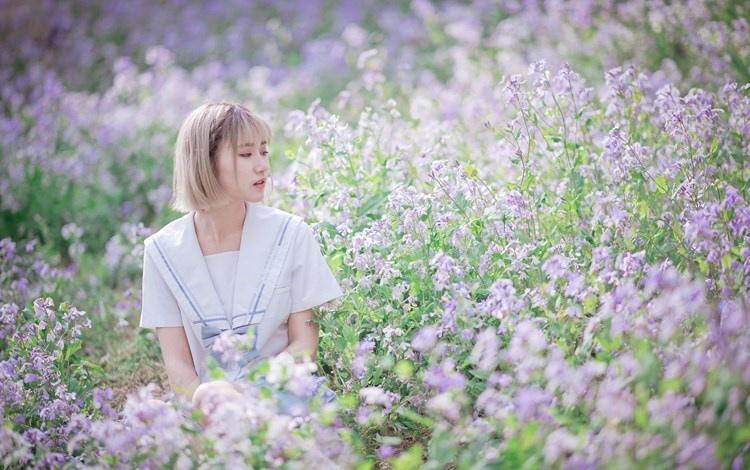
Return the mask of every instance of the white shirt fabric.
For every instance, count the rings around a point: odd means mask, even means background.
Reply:
[[[288,316],[294,312],[299,312],[320,306],[344,294],[323,255],[312,228],[303,222],[296,233],[286,263],[274,292],[270,307],[271,314],[280,322],[260,350],[261,357],[270,357],[279,353],[288,346]],[[181,309],[179,303],[158,269],[152,256],[144,252],[140,327],[147,328],[184,326],[196,372],[201,382],[209,381],[205,362],[207,352],[194,326],[194,320]],[[244,266],[242,270],[238,269],[239,250],[198,257],[197,260],[203,260],[210,276],[199,276],[202,267],[198,266],[193,281],[197,280],[200,286],[210,285],[220,299],[225,312],[231,312],[236,300],[232,297],[236,291],[237,272],[245,272],[248,277],[240,280],[247,285],[239,286],[242,290],[256,288],[251,282],[262,267],[261,252],[257,260],[252,258],[251,266]],[[266,227],[272,224],[265,223],[283,211],[251,202],[248,206],[247,219],[249,239],[242,246],[253,247],[255,242],[265,243],[252,249],[266,249]],[[192,250],[200,250],[194,242]],[[192,224],[188,226],[192,231]]]
[[[225,310],[230,311],[233,301],[234,288],[237,262],[239,257],[239,250],[229,251],[203,256],[205,261],[214,287],[219,295],[220,300]]]

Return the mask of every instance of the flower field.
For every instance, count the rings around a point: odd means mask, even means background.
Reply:
[[[2,2],[0,52],[0,466],[6,468],[230,468],[477,469],[750,468],[750,4],[742,1],[578,0],[414,1],[182,2],[48,1]],[[273,178],[266,204],[300,215],[310,223],[346,296],[316,312],[321,327],[316,369],[339,398],[302,417],[279,416],[273,392],[310,390],[310,368],[281,354],[253,373],[266,373],[270,386],[246,391],[246,401],[220,404],[215,424],[201,428],[198,411],[179,401],[163,403],[169,388],[155,331],[139,328],[143,239],[179,215],[169,209],[173,148],[179,125],[190,110],[208,100],[240,101],[266,118],[275,132],[270,147]],[[229,356],[236,345],[224,338],[217,342]]]

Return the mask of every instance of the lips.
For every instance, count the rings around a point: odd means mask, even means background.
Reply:
[[[253,184],[255,186],[262,186],[265,182],[265,178],[262,179]]]

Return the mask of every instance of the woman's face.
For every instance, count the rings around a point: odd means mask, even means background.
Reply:
[[[267,181],[259,186],[253,184],[266,178],[270,171],[268,156],[267,141],[257,142],[247,139],[239,140],[237,155],[233,154],[231,146],[228,142],[223,145],[217,156],[217,175],[219,182],[232,200],[259,202],[263,200],[265,187],[267,186]],[[237,159],[237,177],[235,182],[233,164],[233,159]]]

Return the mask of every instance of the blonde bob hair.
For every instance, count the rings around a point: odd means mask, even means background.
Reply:
[[[204,104],[191,111],[181,125],[175,145],[173,179],[173,193],[169,204],[174,210],[185,213],[193,210],[208,209],[226,195],[217,178],[216,167],[218,154],[223,146],[229,145],[233,155],[237,155],[240,138],[245,137],[258,146],[265,140],[270,146],[272,131],[267,122],[248,108],[240,104],[223,101]],[[236,157],[233,161],[235,179],[237,178],[236,165]]]

